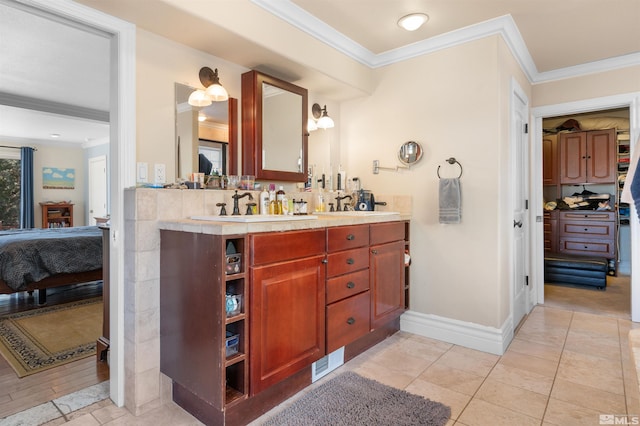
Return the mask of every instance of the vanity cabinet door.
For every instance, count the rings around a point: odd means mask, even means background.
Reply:
[[[253,395],[309,366],[325,355],[325,272],[324,255],[317,255],[312,257],[251,268],[250,366],[251,386],[251,394]]]
[[[404,299],[405,295],[404,288],[404,241],[397,241],[370,247],[370,272],[371,304],[371,328],[374,329],[385,324],[404,312]]]

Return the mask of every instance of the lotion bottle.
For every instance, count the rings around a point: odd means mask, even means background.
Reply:
[[[262,192],[260,193],[259,202],[259,206],[260,214],[265,215],[269,214],[269,193],[267,190],[266,185],[265,185]]]

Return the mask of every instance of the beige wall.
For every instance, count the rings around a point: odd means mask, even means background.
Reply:
[[[500,328],[508,311],[503,294],[507,285],[498,212],[502,197],[500,181],[504,174],[507,149],[503,108],[507,107],[503,81],[506,77],[498,69],[505,62],[501,38],[494,36],[383,68],[378,71],[379,83],[373,95],[341,104],[341,139],[347,158],[348,170],[361,178],[365,188],[390,193],[412,194],[413,198],[413,216],[411,224],[412,277],[411,288],[411,310]],[[463,222],[459,225],[439,225],[438,220],[438,165],[443,177],[457,176],[459,169],[444,160],[453,156],[463,165],[462,190]],[[422,143],[425,153],[422,161],[408,171],[371,173],[372,161],[378,159],[382,166],[395,167],[398,147],[408,139]]]
[[[537,107],[544,106],[608,96],[631,93],[640,91],[640,66],[631,67],[550,82],[537,84],[533,88],[532,107]]]
[[[199,88],[203,87],[198,78],[198,72],[203,67],[218,68],[221,83],[228,91],[230,96],[239,99],[241,92],[241,74],[248,69],[227,61],[173,42],[143,30],[137,29],[136,66],[137,129],[136,160],[149,163],[149,170],[153,170],[153,164],[162,163],[166,165],[166,182],[174,182],[176,177],[175,152],[175,82]]]

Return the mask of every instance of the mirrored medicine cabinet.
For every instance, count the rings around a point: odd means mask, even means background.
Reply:
[[[257,180],[269,180],[293,182],[305,182],[307,178],[308,156],[308,136],[306,128],[308,113],[308,95],[306,89],[254,70],[243,74],[242,81],[242,173],[255,176]]]

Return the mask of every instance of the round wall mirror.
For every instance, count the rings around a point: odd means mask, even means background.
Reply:
[[[413,141],[406,142],[400,147],[398,155],[399,161],[405,165],[411,165],[417,163],[421,159],[423,152],[421,145],[417,142]]]

